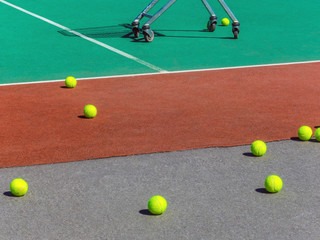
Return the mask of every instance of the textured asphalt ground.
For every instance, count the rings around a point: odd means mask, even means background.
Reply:
[[[93,240],[118,239],[271,239],[319,239],[320,233],[320,186],[319,174],[320,168],[320,143],[314,141],[302,142],[295,139],[267,143],[268,150],[265,156],[258,158],[250,155],[250,146],[199,149],[193,150],[121,157],[59,164],[0,169],[0,186],[2,193],[0,197],[1,212],[0,219],[0,240],[62,239]],[[157,216],[150,215],[147,209],[148,198],[157,194],[164,196],[168,202],[168,209],[163,215]],[[24,178],[29,184],[29,192],[23,197],[13,197],[9,191],[9,183],[16,177]],[[283,180],[284,186],[281,192],[274,194],[267,193],[264,188],[264,179],[271,174],[278,174]]]

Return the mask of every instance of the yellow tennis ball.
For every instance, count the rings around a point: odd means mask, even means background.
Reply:
[[[267,177],[265,181],[265,187],[268,192],[274,193],[278,192],[282,189],[283,185],[283,181],[282,180],[279,176],[275,175],[271,175]]]
[[[84,116],[87,118],[94,118],[97,114],[97,108],[93,105],[89,105],[91,104],[87,105],[84,108],[83,113],[84,111]]]
[[[228,18],[224,18],[221,20],[221,24],[224,26],[228,26],[230,22]]]
[[[262,156],[266,153],[267,149],[267,145],[262,141],[261,140],[258,140],[254,141],[251,145],[251,151],[253,155],[258,156]]]
[[[299,139],[303,141],[307,141],[311,139],[313,133],[311,128],[308,126],[303,126],[301,127],[300,127],[298,131],[298,135]]]
[[[317,141],[320,141],[320,128],[317,128],[315,132],[315,137]]]
[[[65,83],[66,87],[70,88],[74,88],[77,84],[77,80],[72,76],[68,76],[65,80]]]
[[[152,214],[159,215],[165,212],[167,207],[167,202],[165,198],[159,195],[154,195],[156,196],[151,197],[148,202],[148,209]]]
[[[28,190],[28,185],[26,181],[20,178],[17,178],[12,181],[10,185],[10,189],[11,193],[15,196],[22,196],[26,194]]]

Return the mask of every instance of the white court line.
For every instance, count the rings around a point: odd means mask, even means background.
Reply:
[[[145,73],[137,74],[117,75],[105,76],[93,77],[81,78],[77,78],[77,80],[87,80],[102,79],[113,78],[132,77],[141,76],[160,75],[167,74],[188,73],[196,72],[215,71],[223,70],[242,69],[251,68],[266,67],[279,66],[294,65],[316,63],[320,63],[320,60],[314,60],[314,61],[292,62],[285,63],[267,64],[256,65],[240,66],[229,67],[215,68],[201,69],[187,70],[173,71],[169,71],[157,73]],[[60,79],[58,80],[49,80],[30,82],[9,83],[5,84],[0,84],[0,86],[16,85],[33,84],[41,83],[60,82],[65,81],[64,79]]]
[[[7,5],[25,13],[39,19],[57,27],[64,30],[69,32],[82,38],[98,45],[116,53],[134,61],[154,70],[158,72],[166,72],[166,70],[162,69],[161,68],[147,62],[131,55],[113,47],[91,38],[76,31],[74,31],[62,25],[36,14],[24,9],[20,7],[3,0],[0,0],[0,2],[1,2]]]

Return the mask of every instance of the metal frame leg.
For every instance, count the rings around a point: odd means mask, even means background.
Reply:
[[[133,22],[138,22],[143,18],[144,14],[149,12],[158,2],[160,0],[154,0],[152,1],[151,2],[139,15],[138,15]]]
[[[152,1],[151,1],[149,5],[135,18],[131,25],[132,25],[132,30],[134,34],[134,37],[137,38],[139,37],[139,22],[144,16],[148,15],[147,13],[157,4],[159,0],[154,0]]]
[[[157,12],[152,16],[151,17],[144,25],[144,26],[149,25],[150,25],[157,19],[170,7],[177,1],[175,0],[171,0],[169,1]]]
[[[210,32],[213,32],[215,30],[217,22],[217,17],[211,7],[207,1],[208,0],[202,0],[202,2],[208,11],[210,15],[210,17],[208,23],[207,22],[207,27]]]
[[[211,16],[216,16],[214,12],[211,7],[207,1],[208,0],[201,0],[208,11]]]
[[[236,18],[230,9],[227,5],[224,0],[218,0],[219,2],[222,6],[226,12],[233,21],[234,22],[238,22],[237,18]]]
[[[221,5],[224,9],[228,15],[232,20],[233,21],[232,26],[232,31],[234,35],[234,38],[237,39],[238,37],[240,24],[236,17],[235,17],[233,13],[227,5],[224,0],[218,0]]]
[[[170,0],[157,12],[143,25],[142,30],[146,41],[149,42],[153,41],[154,36],[154,32],[151,30],[150,25],[156,20],[171,6],[177,1],[175,0]]]
[[[144,16],[149,18],[149,20],[143,25],[142,30],[142,31],[147,42],[151,42],[154,38],[154,34],[152,30],[150,29],[150,25],[156,20],[170,7],[177,1],[175,0],[170,0],[158,11],[153,15],[148,14],[149,10],[153,8],[159,0],[153,0],[135,19],[132,23],[132,30],[134,34],[134,37],[139,37],[139,22]]]

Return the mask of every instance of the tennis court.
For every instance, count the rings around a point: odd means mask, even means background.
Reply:
[[[280,5],[278,1],[226,1],[240,22],[240,38],[234,39],[231,26],[222,26],[219,21],[227,15],[217,1],[210,2],[218,17],[217,29],[213,32],[207,30],[208,13],[200,0],[179,0],[152,25],[155,37],[152,43],[146,43],[143,37],[134,38],[130,24],[149,2],[143,1],[54,1],[0,1],[0,44],[0,96],[1,102],[0,139],[1,143],[0,158],[3,215],[1,221],[2,239],[252,239],[317,239],[319,226],[317,164],[320,151],[317,141],[302,142],[296,139],[299,126],[308,125],[315,130],[319,125],[320,29],[316,20],[320,7],[320,1],[312,0],[307,4],[296,0],[289,0]],[[151,216],[146,209],[147,199],[156,193],[167,197],[168,209],[162,216]],[[263,187],[264,178],[271,173],[282,175],[285,187],[279,194],[267,194]],[[8,191],[9,182],[16,177],[26,178],[31,189],[23,198],[13,198]],[[259,138],[268,144],[267,154],[259,159],[250,155],[250,144]],[[96,119],[83,118],[83,106],[93,103],[99,111]],[[79,82],[75,89],[64,88],[66,76],[75,76]],[[159,0],[159,6],[167,2]]]

